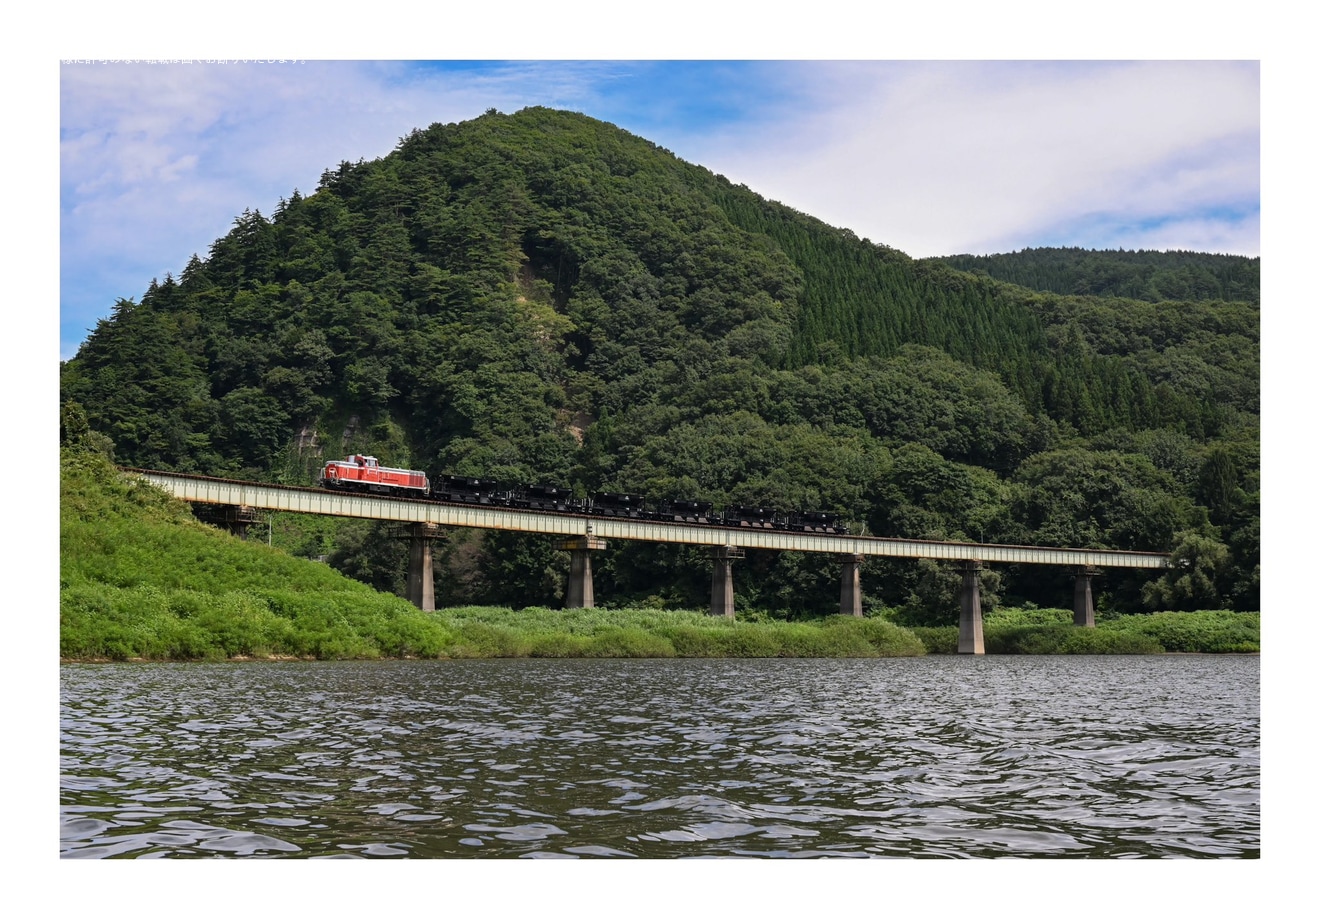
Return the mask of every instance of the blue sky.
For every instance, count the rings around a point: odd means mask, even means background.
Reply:
[[[246,207],[268,213],[295,188],[310,193],[325,167],[385,155],[412,128],[474,118],[491,107],[508,113],[533,104],[570,109],[616,124],[775,200],[915,256],[1002,252],[1037,246],[1178,249],[1258,255],[1260,248],[1260,68],[1257,62],[1062,62],[525,60],[521,61],[290,61],[283,63],[61,63],[59,70],[61,358],[71,357],[86,334],[120,297],[139,298],[152,278],[179,272],[194,252],[202,255]]]

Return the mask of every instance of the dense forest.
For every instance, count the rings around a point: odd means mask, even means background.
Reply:
[[[904,537],[1176,551],[1180,564],[1164,578],[1110,572],[1097,582],[1101,610],[1259,608],[1259,261],[1206,255],[1032,250],[987,260],[916,260],[763,197],[611,125],[576,114],[536,108],[413,131],[385,158],[327,169],[313,194],[291,193],[270,216],[245,210],[225,237],[135,300],[120,300],[61,371],[61,402],[77,404],[120,464],[303,484],[314,482],[322,461],[361,450],[394,465],[575,489],[843,512],[855,532]],[[542,537],[457,530],[445,545],[436,596],[443,603],[553,604],[561,600],[568,559]],[[694,548],[615,544],[595,562],[598,604],[700,608],[708,600],[710,561]],[[793,553],[750,555],[735,572],[739,608],[779,617],[813,616],[837,606],[837,572],[827,560]],[[303,519],[279,521],[286,545],[384,589],[397,589],[404,569],[403,545],[368,523]],[[868,609],[895,608],[916,624],[956,617],[955,577],[935,564],[872,560],[862,569]],[[1046,606],[1067,602],[1070,573],[1023,566],[989,573],[986,594]]]
[[[1140,299],[1150,302],[1215,299],[1259,303],[1260,259],[1181,251],[1161,252],[1142,250],[1093,251],[1076,248],[1029,248],[1019,252],[984,256],[961,255],[942,257],[929,260],[1030,288],[1047,292]]]

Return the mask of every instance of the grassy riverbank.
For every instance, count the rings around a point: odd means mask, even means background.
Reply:
[[[819,622],[730,622],[697,612],[641,610],[454,609],[425,614],[401,598],[376,592],[322,564],[294,558],[260,544],[244,542],[194,520],[186,505],[121,477],[108,462],[90,453],[62,454],[60,652],[64,660],[219,660],[235,658],[546,657],[900,656],[925,653],[914,634],[888,622],[837,617]]]
[[[1226,611],[1168,612],[1100,619],[1092,629],[1073,626],[1073,612],[1060,609],[1005,609],[986,614],[983,618],[984,647],[988,654],[1152,654],[1176,652],[1195,653],[1258,653],[1260,649],[1259,614]],[[957,653],[958,627],[950,626],[939,628],[912,628],[929,653]]]
[[[60,654],[63,660],[165,660],[536,657],[882,657],[956,652],[957,628],[906,629],[880,618],[833,617],[807,622],[724,620],[696,611],[460,608],[424,613],[402,599],[377,592],[321,564],[294,558],[261,544],[242,541],[195,521],[186,505],[121,477],[107,461],[93,454],[61,452]],[[1120,617],[1089,631],[1073,628],[1068,610],[1001,611],[985,617],[986,648],[989,653],[1159,653],[1163,651],[1258,651],[1259,614],[1212,612]]]

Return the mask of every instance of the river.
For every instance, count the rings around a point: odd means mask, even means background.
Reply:
[[[62,858],[249,857],[475,858],[880,857],[1259,858],[1260,849],[1260,673],[1258,656],[939,657],[874,660],[533,660],[184,664],[79,664],[60,667],[61,851]]]

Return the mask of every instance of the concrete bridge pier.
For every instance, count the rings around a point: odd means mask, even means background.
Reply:
[[[731,619],[735,618],[733,582],[732,577],[732,560],[745,558],[745,551],[742,547],[721,546],[713,548],[712,555],[714,560],[712,584],[710,615],[721,616]]]
[[[862,617],[860,578],[860,565],[864,559],[864,555],[856,554],[843,554],[835,557],[842,563],[842,570],[840,596],[840,614]]]
[[[1091,578],[1099,573],[1099,569],[1091,566],[1080,566],[1075,569],[1074,605],[1074,625],[1085,627],[1094,628],[1095,624],[1093,597],[1091,583]]]
[[[447,536],[438,525],[426,523],[415,523],[403,527],[395,533],[396,537],[409,540],[409,562],[407,580],[406,599],[423,611],[435,611],[435,602],[432,545]]]
[[[973,560],[965,563],[962,568],[963,578],[961,597],[961,611],[959,631],[958,654],[985,654],[980,596],[980,580],[981,562]]]
[[[555,548],[571,552],[570,571],[565,600],[565,609],[594,608],[594,591],[590,556],[590,552],[603,549],[608,545],[605,540],[588,535],[557,541]]]

